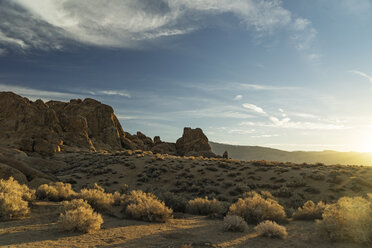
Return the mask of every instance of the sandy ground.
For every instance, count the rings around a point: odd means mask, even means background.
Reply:
[[[364,245],[333,243],[319,236],[315,222],[293,221],[286,225],[288,233],[288,238],[284,240],[257,237],[252,225],[245,233],[224,232],[222,228],[223,220],[211,220],[201,216],[184,215],[183,217],[172,220],[167,223],[150,223],[104,216],[104,223],[101,230],[94,234],[81,234],[61,232],[56,222],[59,213],[60,203],[42,202],[34,202],[32,208],[32,216],[26,219],[0,223],[0,247],[106,247],[110,248],[119,247],[181,247],[187,245],[191,247],[269,247],[328,247],[343,247],[347,248],[360,247],[368,247]]]

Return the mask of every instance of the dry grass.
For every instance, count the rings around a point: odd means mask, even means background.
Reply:
[[[260,223],[254,228],[257,233],[261,236],[263,236],[273,238],[277,238],[284,239],[286,238],[288,234],[285,227],[277,224],[278,223],[274,222],[266,220]]]
[[[211,200],[206,197],[204,198],[196,198],[192,200],[189,201],[187,205],[187,212],[192,213],[190,214],[204,215],[208,215],[214,217],[216,217],[222,215],[224,211],[223,204],[219,201],[217,199],[213,199]]]
[[[270,198],[265,199],[265,198],[258,194],[251,193],[251,196],[247,197],[243,199],[239,198],[237,202],[231,205],[229,209],[229,215],[236,215],[240,216],[245,219],[249,223],[258,223],[264,220],[271,220],[281,222],[286,220],[286,215],[283,207],[276,201]]]
[[[304,207],[300,207],[292,214],[293,219],[300,220],[310,220],[321,219],[322,217],[322,215],[327,205],[325,204],[321,201],[316,204],[313,201],[309,200],[302,206]]]
[[[71,184],[67,183],[59,182],[55,182],[57,183],[49,184],[44,184],[39,186],[36,192],[37,199],[54,201],[70,200],[76,196],[78,194],[71,188]]]
[[[21,185],[11,177],[7,180],[0,179],[0,220],[5,220],[18,219],[22,218],[26,216],[31,212],[27,203],[35,198],[34,191],[29,189],[26,185]]]
[[[326,207],[322,216],[323,220],[319,221],[318,222],[321,232],[327,236],[332,240],[337,241],[350,241],[359,243],[372,242],[372,200],[370,194],[367,199],[360,197],[342,197],[335,204],[331,204]]]
[[[242,217],[234,215],[228,215],[224,217],[224,225],[223,227],[224,231],[243,232],[248,229],[248,226],[246,222]]]
[[[64,209],[59,218],[58,223],[61,229],[65,231],[76,232],[93,233],[99,230],[103,221],[102,216],[99,214],[94,212],[92,208],[85,200],[79,199],[75,199],[70,202],[64,202]]]
[[[82,189],[79,194],[79,198],[81,198],[85,200],[97,211],[99,211],[111,213],[112,211],[112,206],[120,200],[116,199],[119,197],[120,199],[120,196],[114,195],[110,193],[106,193],[104,189],[98,185],[94,183],[94,187],[90,189]]]
[[[145,193],[139,190],[137,191],[133,190],[128,194],[123,196],[122,199],[123,211],[126,216],[130,218],[152,222],[165,222],[173,217],[172,213],[173,213],[172,209],[168,208],[167,206],[154,195],[150,193]]]

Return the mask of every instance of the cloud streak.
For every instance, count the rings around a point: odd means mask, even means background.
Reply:
[[[372,83],[372,76],[370,76],[367,74],[363,72],[356,70],[350,70],[349,72],[353,73],[354,74],[362,77],[366,79],[370,82]]]
[[[241,105],[245,108],[253,111],[260,114],[266,115],[266,113],[262,108],[255,105],[253,104],[245,103]]]
[[[140,47],[145,44],[140,41],[149,41],[160,38],[187,34],[211,25],[210,17],[227,14],[231,14],[240,20],[239,24],[248,30],[253,30],[261,36],[282,29],[290,29],[300,44],[306,44],[310,42],[316,32],[312,27],[309,20],[302,18],[293,19],[291,12],[283,7],[280,0],[238,0],[234,1],[224,0],[217,1],[213,0],[163,0],[159,1],[139,0],[135,1],[127,0],[113,0],[109,1],[95,0],[86,1],[80,0],[45,0],[41,1],[27,0],[5,0],[0,2],[0,44],[15,46],[19,49],[33,48],[44,49],[61,49],[68,42],[77,42],[90,45],[127,48]]]

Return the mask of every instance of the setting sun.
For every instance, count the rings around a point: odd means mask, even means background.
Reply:
[[[371,133],[367,135],[361,140],[361,143],[359,151],[362,152],[371,152],[372,154],[372,133]]]

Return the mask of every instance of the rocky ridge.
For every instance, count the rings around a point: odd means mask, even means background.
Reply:
[[[208,140],[200,128],[193,129],[185,127],[183,135],[176,143],[164,142],[156,135],[153,140],[140,132],[133,135],[124,131],[114,112],[113,108],[89,97],[84,100],[75,99],[68,102],[52,101],[44,102],[40,100],[32,101],[11,92],[0,92],[0,145],[15,148],[27,152],[33,152],[45,155],[51,155],[57,152],[98,151],[115,151],[125,149],[151,151],[155,153],[166,153],[174,155],[181,155],[206,156],[211,157],[216,156],[212,153]]]

